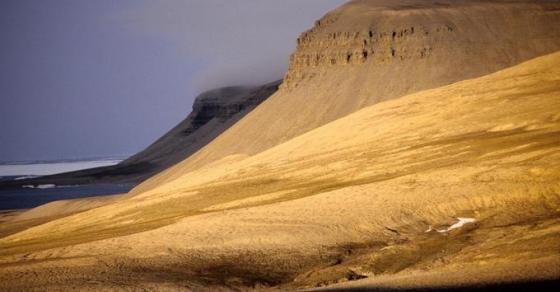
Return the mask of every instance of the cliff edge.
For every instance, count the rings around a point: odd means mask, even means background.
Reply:
[[[219,88],[200,94],[194,101],[192,112],[180,123],[144,150],[116,165],[52,175],[31,179],[4,182],[0,183],[0,187],[10,188],[25,185],[53,184],[62,185],[121,183],[137,184],[155,174],[183,160],[203,147],[214,139],[278,90],[281,80],[258,86],[239,86]]]

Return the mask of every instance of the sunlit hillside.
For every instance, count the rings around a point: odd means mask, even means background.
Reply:
[[[560,53],[554,53],[484,77],[464,81],[370,106],[253,156],[226,158],[192,172],[188,175],[134,196],[122,198],[110,204],[18,232],[0,240],[1,265],[0,284],[15,287],[59,287],[87,279],[84,289],[115,288],[118,283],[139,287],[155,287],[165,279],[165,287],[222,287],[278,285],[287,289],[318,286],[365,278],[352,284],[401,286],[462,284],[514,280],[554,279],[560,277],[560,223]],[[13,281],[34,273],[33,281]]]

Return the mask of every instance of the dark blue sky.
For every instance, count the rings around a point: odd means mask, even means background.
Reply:
[[[341,4],[344,0],[168,0],[150,1],[128,0],[5,0],[0,3],[0,161],[51,159],[122,155],[131,154],[141,150],[185,117],[191,109],[193,98],[203,90],[219,86],[239,84],[256,84],[280,78],[286,68],[289,55],[294,48],[297,36],[323,14]]]

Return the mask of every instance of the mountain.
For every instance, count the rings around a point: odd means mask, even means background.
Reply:
[[[82,287],[91,289],[115,287],[115,282],[137,289],[160,287],[202,289],[262,285],[282,285],[283,289],[310,287],[366,278],[351,285],[401,287],[466,285],[556,279],[560,277],[559,229],[560,189],[560,53],[555,53],[491,75],[421,92],[368,107],[244,160],[233,160],[192,172],[188,182],[167,185],[147,193],[120,199],[111,204],[50,222],[0,239],[1,287],[63,287],[81,282],[79,274],[91,280]],[[13,281],[21,271],[34,271],[33,281]]]
[[[281,89],[192,156],[144,182],[126,196],[112,197],[110,201],[82,200],[61,207],[80,211],[44,222],[19,220],[3,222],[0,226],[0,290],[63,289],[76,286],[83,290],[125,289],[136,290],[284,290],[313,289],[324,286],[330,289],[471,289],[493,285],[558,285],[560,275],[560,105],[560,3],[549,1],[362,1],[351,1],[318,21],[315,27],[302,35]],[[57,205],[43,210],[58,215]],[[87,209],[77,203],[90,204]]]
[[[220,88],[206,92],[198,96],[195,100],[192,111],[184,120],[155,142],[144,150],[114,166],[102,167],[15,181],[1,183],[0,187],[19,187],[30,184],[35,185],[46,184],[69,185],[119,183],[131,183],[136,184],[186,158],[196,152],[214,139],[274,93],[282,81],[276,81],[260,86],[241,86]]]
[[[355,111],[366,106],[412,93],[491,73],[537,56],[560,50],[560,28],[559,3],[548,1],[436,1],[410,0],[406,1],[364,0],[351,2],[329,13],[317,22],[314,27],[299,37],[297,49],[290,59],[290,66],[280,90],[260,106],[203,149],[168,171],[148,180],[133,192],[140,193],[156,186],[182,177],[190,171],[232,155],[253,155]]]

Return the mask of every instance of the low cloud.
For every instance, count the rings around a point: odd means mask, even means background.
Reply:
[[[204,63],[190,84],[200,91],[227,85],[248,84],[259,84],[282,78],[287,68],[289,56],[293,51],[299,34],[312,26],[314,21],[346,1],[343,0],[194,0],[190,1],[176,0],[147,1],[136,10],[128,13],[125,17],[132,27],[142,33],[147,33],[175,43],[182,56]]]

